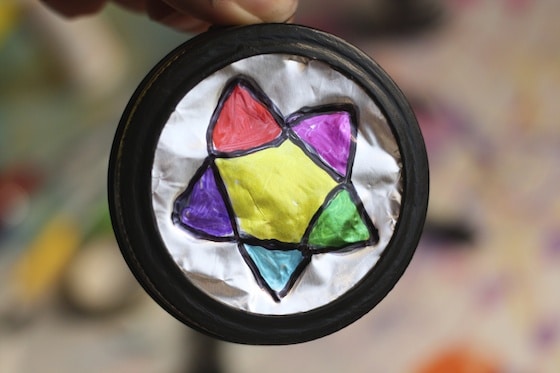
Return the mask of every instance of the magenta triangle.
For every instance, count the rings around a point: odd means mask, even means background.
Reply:
[[[352,127],[350,113],[341,111],[339,112],[325,113],[306,117],[293,127],[294,132],[306,143],[310,146],[325,163],[341,175],[346,176],[351,146],[352,136]]]

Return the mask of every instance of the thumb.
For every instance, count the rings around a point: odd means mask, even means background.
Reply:
[[[181,12],[187,13],[213,24],[224,25],[237,25],[267,22],[285,22],[290,20],[293,16],[297,8],[298,0],[192,0],[163,0],[168,4],[177,10]]]

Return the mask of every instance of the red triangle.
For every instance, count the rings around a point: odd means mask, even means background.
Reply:
[[[281,128],[266,106],[253,97],[247,88],[238,84],[233,89],[224,102],[222,106],[212,132],[212,141],[216,150],[226,152],[245,150],[251,149],[267,143],[278,137],[281,133]]]

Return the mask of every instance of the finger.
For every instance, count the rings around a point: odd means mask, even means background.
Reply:
[[[146,0],[112,0],[113,2],[118,4],[123,7],[130,10],[140,12],[144,12],[146,9]]]
[[[168,4],[179,11],[192,14],[194,16],[213,24],[224,25],[231,25],[267,22],[284,22],[290,19],[296,11],[298,0],[163,0]]]
[[[183,31],[199,32],[205,30],[209,27],[209,23],[179,11],[160,0],[145,0],[145,10],[149,17],[153,20],[171,27],[178,30]]]
[[[72,17],[89,14],[96,13],[103,7],[107,0],[81,0],[77,1],[73,0],[42,0],[45,4],[54,10],[63,15],[68,17]]]

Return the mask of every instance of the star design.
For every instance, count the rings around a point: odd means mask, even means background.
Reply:
[[[278,302],[287,295],[315,254],[359,249],[377,243],[379,239],[378,232],[365,210],[350,178],[356,149],[357,125],[357,109],[351,104],[337,104],[303,108],[287,116],[283,116],[266,94],[248,77],[238,76],[226,84],[210,121],[207,132],[208,155],[185,189],[174,202],[173,222],[195,236],[207,240],[236,242],[239,250],[259,285]]]

